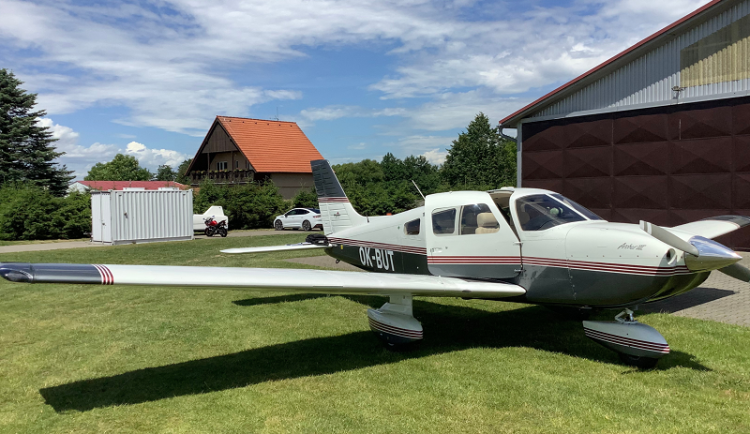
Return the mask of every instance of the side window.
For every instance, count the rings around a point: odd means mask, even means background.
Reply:
[[[297,214],[300,215],[304,215],[309,213],[309,211],[305,210],[297,210]]]
[[[293,216],[297,214],[297,210],[293,210],[289,211],[286,215],[288,217]]]
[[[433,233],[437,235],[446,234],[451,234],[455,233],[456,209],[450,209],[446,210],[436,211],[432,213],[432,219]]]
[[[492,213],[488,205],[482,203],[478,204],[463,205],[461,213],[461,235],[494,233],[499,231],[499,223]]]
[[[421,219],[417,219],[412,221],[411,221],[404,224],[404,230],[406,235],[419,235],[420,231],[420,229]]]
[[[228,165],[227,161],[217,162],[217,170],[226,170]]]

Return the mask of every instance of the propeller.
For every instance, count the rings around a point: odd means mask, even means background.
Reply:
[[[640,228],[662,242],[675,248],[681,250],[694,256],[698,257],[700,253],[697,247],[682,239],[665,229],[651,223],[641,220],[640,223]]]
[[[729,276],[745,282],[750,282],[750,270],[744,266],[738,263],[736,263],[729,266],[717,270]]]
[[[750,281],[750,270],[736,263],[743,258],[731,249],[717,242],[701,236],[693,236],[687,242],[669,230],[645,221],[640,221],[640,228],[663,243],[685,252],[685,265],[692,271],[702,271],[719,270],[731,276],[744,281]]]

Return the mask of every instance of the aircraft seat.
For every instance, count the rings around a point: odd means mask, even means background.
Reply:
[[[499,224],[492,213],[481,213],[477,215],[477,222],[479,227],[476,229],[475,234],[479,234],[494,233],[499,231]]]

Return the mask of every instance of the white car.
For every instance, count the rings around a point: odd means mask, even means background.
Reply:
[[[306,231],[310,231],[314,228],[322,228],[322,223],[320,211],[319,209],[309,208],[294,208],[286,213],[275,218],[274,224],[275,230],[282,230],[287,228],[296,229],[302,229]]]
[[[206,228],[205,221],[209,218],[213,218],[219,222],[223,220],[227,220],[227,229],[229,228],[229,224],[228,217],[224,215],[223,207],[219,206],[212,206],[203,214],[193,214],[193,225],[194,231],[198,231],[203,232]]]

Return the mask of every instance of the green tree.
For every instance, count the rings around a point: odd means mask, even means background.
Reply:
[[[194,159],[191,158],[183,161],[179,166],[177,170],[176,178],[176,182],[186,185],[191,185],[191,179],[187,175],[187,170]]]
[[[497,129],[491,127],[487,116],[480,112],[468,126],[466,132],[462,132],[449,148],[446,160],[442,167],[441,174],[444,180],[451,186],[455,188],[474,188],[478,189],[497,188],[502,186],[515,184],[515,142],[501,135]]]
[[[48,190],[37,185],[26,183],[8,183],[0,188],[0,240],[22,240],[83,238],[84,234],[91,231],[91,218],[90,197],[88,193],[83,194],[75,192],[66,197],[56,197]]]
[[[318,197],[314,187],[309,189],[301,189],[295,196],[292,200],[292,207],[309,208],[319,208]]]
[[[148,169],[140,167],[138,160],[133,156],[128,156],[121,154],[117,154],[112,161],[104,163],[98,163],[92,167],[84,179],[90,181],[147,181],[152,179],[153,175]]]
[[[161,165],[158,169],[156,176],[156,180],[161,181],[175,181],[177,174],[169,165]]]
[[[52,144],[56,141],[48,128],[40,125],[38,120],[47,114],[44,110],[32,111],[36,103],[36,94],[28,93],[20,87],[22,83],[14,74],[6,69],[0,69],[0,182],[29,182],[47,189],[55,195],[60,196],[66,192],[69,181],[73,178],[67,168],[53,162],[64,153],[58,152]]]

